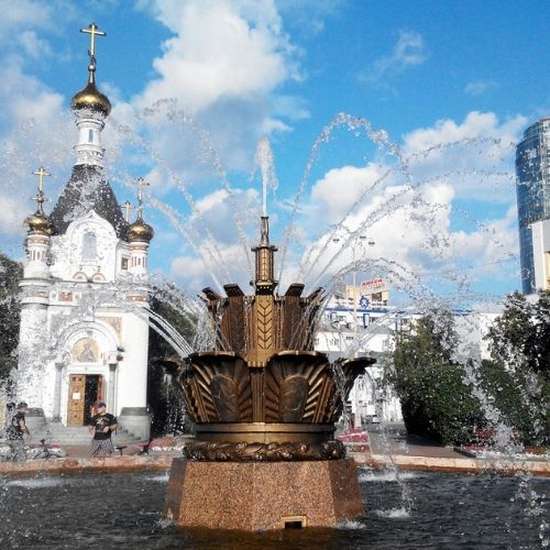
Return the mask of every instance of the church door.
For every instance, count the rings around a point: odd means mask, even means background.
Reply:
[[[82,426],[88,424],[94,412],[94,405],[96,401],[104,398],[104,390],[103,377],[99,375],[71,375],[70,379],[68,409],[68,426]]]
[[[71,375],[70,377],[68,401],[68,415],[67,426],[81,426],[84,424],[85,402],[86,375]]]
[[[85,394],[84,424],[88,425],[92,416],[96,413],[94,408],[96,401],[104,399],[103,382],[103,377],[99,375],[86,375]]]

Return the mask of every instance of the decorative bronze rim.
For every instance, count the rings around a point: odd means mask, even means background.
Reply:
[[[199,461],[226,462],[273,462],[327,460],[336,460],[345,458],[345,446],[338,440],[329,440],[316,445],[312,445],[305,442],[293,442],[289,441],[278,443],[244,442],[245,441],[233,442],[224,441],[214,442],[195,441],[187,443],[183,451],[184,457],[190,460]]]
[[[266,423],[260,422],[251,423],[232,423],[196,424],[196,432],[197,442],[227,443],[236,444],[241,443],[281,444],[285,442],[296,444],[303,443],[312,446],[318,446],[327,441],[332,439],[334,434],[334,426],[329,424]]]

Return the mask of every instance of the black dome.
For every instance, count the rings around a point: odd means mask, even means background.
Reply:
[[[128,224],[125,220],[118,202],[110,185],[104,177],[102,168],[91,165],[75,165],[70,179],[65,187],[51,213],[50,217],[54,230],[54,234],[64,234],[68,226],[73,220],[86,214],[92,209],[100,216],[105,219],[113,226],[118,237],[122,239],[126,238]]]

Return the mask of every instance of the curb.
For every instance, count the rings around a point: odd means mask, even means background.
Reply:
[[[535,475],[550,477],[550,461],[522,460],[498,460],[463,458],[451,458],[398,455],[390,457],[382,455],[356,455],[349,453],[358,464],[364,464],[376,469],[381,469],[390,464],[394,464],[404,471],[426,471],[452,473],[481,474],[490,472],[505,475],[515,475],[519,473],[527,473]]]

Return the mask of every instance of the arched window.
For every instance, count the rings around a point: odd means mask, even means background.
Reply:
[[[84,233],[82,241],[82,260],[85,262],[92,262],[97,260],[97,239],[95,233],[88,231]]]

